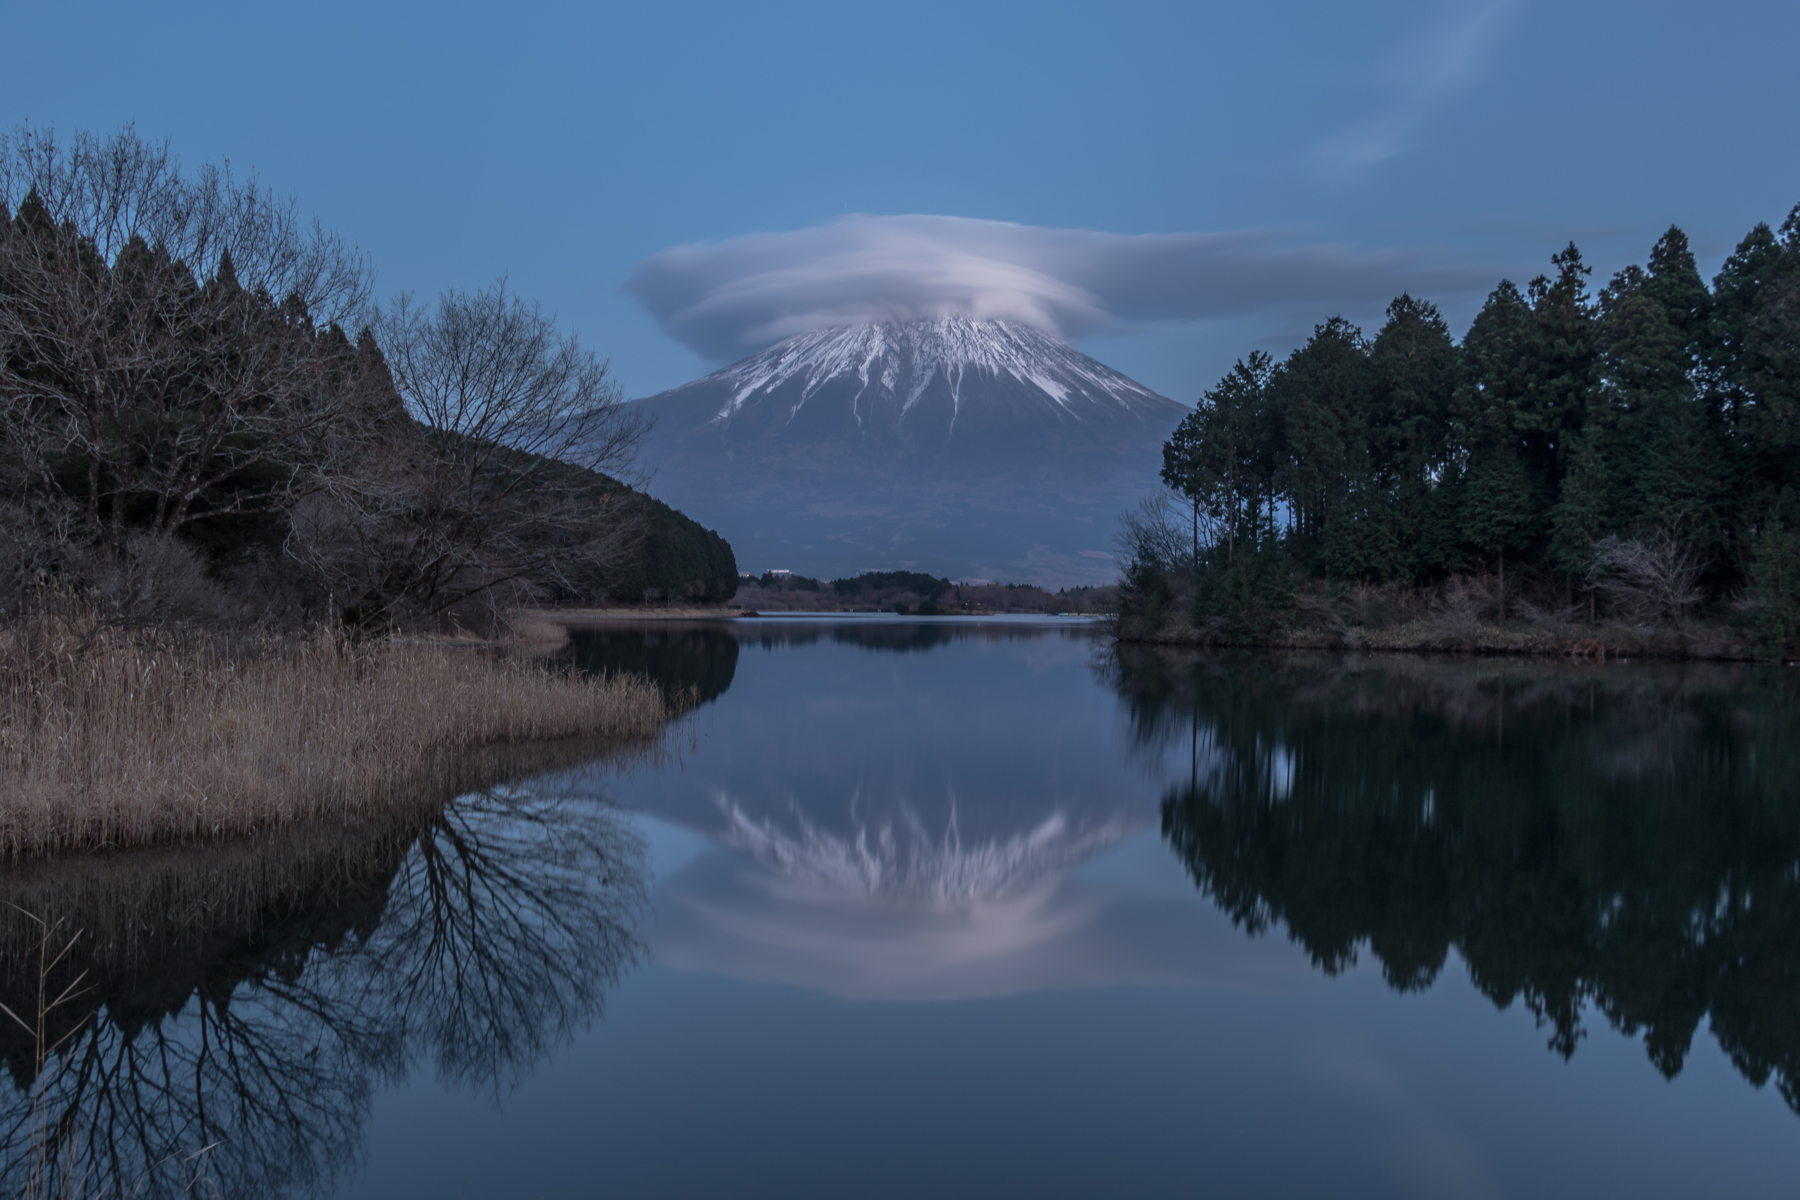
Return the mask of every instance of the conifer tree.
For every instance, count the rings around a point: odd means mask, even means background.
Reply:
[[[1450,454],[1450,408],[1460,372],[1460,356],[1437,306],[1404,294],[1389,305],[1386,323],[1370,348],[1374,379],[1370,416],[1374,482],[1392,509],[1397,555],[1382,573],[1385,578],[1428,575],[1445,568],[1448,548],[1440,530],[1428,527],[1444,523],[1443,501],[1434,495],[1446,477]]]
[[[1551,559],[1553,567],[1569,582],[1581,580],[1586,587],[1590,619],[1594,616],[1594,589],[1588,575],[1593,563],[1596,545],[1610,532],[1611,493],[1615,490],[1602,445],[1605,429],[1597,421],[1580,431],[1570,441],[1567,466],[1556,506],[1552,512]]]
[[[1271,381],[1270,392],[1281,432],[1282,457],[1276,468],[1277,484],[1288,499],[1293,533],[1303,562],[1327,568],[1333,522],[1347,535],[1349,519],[1337,522],[1340,509],[1348,511],[1347,499],[1370,476],[1367,437],[1368,402],[1371,385],[1367,347],[1359,329],[1338,316],[1317,327],[1308,342],[1291,355]],[[1347,570],[1340,551],[1336,571]]]
[[[1162,481],[1188,499],[1195,512],[1194,555],[1199,562],[1198,515],[1203,511],[1217,528],[1225,549],[1228,565],[1234,556],[1238,540],[1255,518],[1268,484],[1267,464],[1266,391],[1273,366],[1268,354],[1255,350],[1202,397],[1194,412],[1185,417],[1165,447]]]
[[[1454,425],[1462,460],[1457,519],[1461,540],[1483,560],[1493,562],[1504,583],[1505,553],[1528,548],[1547,508],[1545,490],[1526,462],[1527,434],[1541,432],[1540,414],[1530,409],[1542,370],[1538,355],[1543,342],[1541,318],[1511,281],[1501,281],[1475,319],[1463,343],[1464,386],[1458,390]]]
[[[1800,206],[1796,206],[1777,233],[1759,223],[1725,263],[1715,281],[1715,301],[1708,361],[1721,412],[1740,450],[1742,503],[1758,522],[1781,510],[1790,528],[1800,526],[1800,514],[1785,510],[1783,494],[1800,495]]]
[[[1538,276],[1528,287],[1534,319],[1533,338],[1529,350],[1529,382],[1515,421],[1522,438],[1523,463],[1531,477],[1539,508],[1547,509],[1553,501],[1563,471],[1566,438],[1580,428],[1586,416],[1594,368],[1594,307],[1585,282],[1592,270],[1584,262],[1574,242],[1552,257],[1556,277]]]
[[[1710,340],[1713,298],[1699,272],[1686,235],[1679,227],[1671,225],[1653,247],[1648,260],[1648,278],[1645,285],[1646,295],[1660,305],[1670,322],[1682,335],[1690,353],[1697,358],[1703,355]]]

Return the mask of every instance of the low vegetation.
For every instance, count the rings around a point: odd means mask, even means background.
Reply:
[[[1252,644],[1386,644],[1436,648],[1556,650],[1587,643],[1618,651],[1800,658],[1800,207],[1777,230],[1758,224],[1707,285],[1682,232],[1672,227],[1651,250],[1647,267],[1627,266],[1593,297],[1581,253],[1572,245],[1552,259],[1555,275],[1497,286],[1459,344],[1434,306],[1403,294],[1372,341],[1342,318],[1331,318],[1283,362],[1254,351],[1202,398],[1164,446],[1163,494],[1125,518],[1119,539],[1128,565],[1118,628],[1124,639]]]
[[[641,741],[659,734],[669,714],[659,690],[634,676],[603,678],[548,671],[540,665],[487,651],[387,640],[358,643],[339,637],[226,642],[192,634],[83,628],[73,621],[46,617],[18,624],[0,636],[0,857],[15,858],[80,847],[121,847],[163,840],[217,839],[315,818],[349,822],[423,791],[453,791],[476,751],[501,746],[600,736]]]

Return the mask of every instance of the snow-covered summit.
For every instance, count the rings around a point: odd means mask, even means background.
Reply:
[[[718,397],[713,422],[729,423],[748,411],[773,405],[776,411],[761,416],[786,425],[811,405],[845,406],[859,428],[947,422],[948,435],[971,407],[1005,407],[1016,418],[1104,424],[1109,418],[1162,419],[1175,407],[1169,401],[1042,330],[1025,323],[952,315],[922,321],[869,323],[802,333],[679,390],[704,389]]]

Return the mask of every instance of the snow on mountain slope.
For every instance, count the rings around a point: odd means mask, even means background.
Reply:
[[[966,403],[981,404],[984,392],[998,389],[1036,399],[1045,415],[1082,421],[1160,413],[1174,406],[1168,400],[1028,324],[951,316],[923,322],[867,324],[801,334],[690,385],[723,384],[730,394],[712,419],[725,423],[758,401],[780,397],[788,402],[788,420],[832,385],[854,383],[847,405],[860,427],[866,427],[885,410],[896,423],[904,422],[935,387],[948,392],[951,427]]]
[[[1061,584],[1105,581],[1116,572],[1109,549],[1118,514],[1156,486],[1163,442],[1187,410],[1030,324],[947,316],[925,321],[868,323],[801,334],[680,388],[636,402],[655,421],[645,460],[655,494],[727,537],[745,569],[782,566],[830,578],[866,569],[920,569],[946,575]]]

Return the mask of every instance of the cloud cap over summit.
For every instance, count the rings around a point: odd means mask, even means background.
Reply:
[[[857,216],[791,232],[749,234],[717,243],[674,246],[640,262],[624,286],[670,335],[708,359],[729,362],[800,332],[873,321],[922,319],[950,315],[1020,321],[1070,339],[1128,322],[1195,320],[1289,310],[1379,306],[1404,290],[1437,298],[1479,292],[1498,278],[1492,268],[1446,263],[1435,251],[1419,248],[1361,251],[1334,244],[1294,244],[1281,229],[1244,229],[1224,232],[1132,235],[933,215]]]

